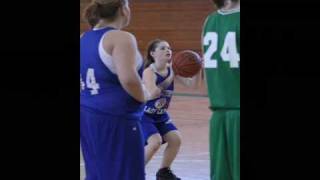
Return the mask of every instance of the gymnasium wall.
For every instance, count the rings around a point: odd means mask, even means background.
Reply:
[[[159,38],[167,40],[171,45],[175,52],[180,50],[189,49],[194,50],[200,53],[201,49],[200,41],[201,37],[201,29],[204,21],[207,15],[215,9],[210,1],[211,0],[130,0],[130,5],[132,13],[132,20],[130,25],[125,30],[132,32],[137,37],[138,45],[142,53],[145,53],[147,43],[154,38]],[[91,1],[89,0],[80,0],[80,31],[82,32],[88,29],[89,27],[82,19],[83,8]]]

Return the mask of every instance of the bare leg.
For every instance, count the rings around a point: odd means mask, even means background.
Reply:
[[[179,132],[175,130],[176,131],[171,131],[168,133],[164,135],[164,140],[168,143],[167,146],[164,151],[164,156],[161,164],[161,168],[168,167],[168,169],[171,165],[176,156],[179,151],[181,144],[181,138]]]
[[[145,146],[145,165],[150,161],[154,154],[158,151],[160,147],[162,142],[162,138],[161,138],[160,134],[156,133],[158,134],[154,134],[148,138],[148,144],[149,145]]]

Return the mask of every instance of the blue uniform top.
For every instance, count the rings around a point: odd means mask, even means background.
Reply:
[[[174,82],[172,81],[170,85],[164,90],[161,93],[160,97],[156,98],[157,99],[149,100],[146,104],[144,109],[144,113],[153,119],[154,122],[162,122],[170,119],[167,113],[167,110],[170,104],[171,99],[173,94],[174,88]],[[156,72],[155,71],[156,79],[156,85],[158,85],[168,78],[169,76],[173,75],[172,73],[172,69],[168,67],[168,74],[164,77],[162,76]],[[152,63],[151,67],[153,65]]]
[[[112,28],[105,28],[90,30],[83,35],[80,40],[80,105],[111,115],[118,116],[142,116],[144,104],[139,102],[129,95],[121,85],[118,79],[117,73],[112,61],[112,57],[103,49],[102,40],[104,37]],[[141,78],[142,75],[143,67],[143,60],[141,54],[137,52],[136,62],[137,66],[137,70]]]

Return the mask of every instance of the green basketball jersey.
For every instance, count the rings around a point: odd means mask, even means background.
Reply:
[[[240,108],[240,9],[232,9],[234,10],[223,11],[219,10],[216,12],[209,15],[206,20],[203,28],[202,37],[202,43],[204,56],[206,80],[207,78],[208,93],[210,100],[210,105],[214,108]]]

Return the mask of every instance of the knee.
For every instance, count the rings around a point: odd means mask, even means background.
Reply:
[[[148,142],[149,149],[154,152],[155,152],[160,148],[162,143],[162,139],[160,138],[156,138],[158,139],[153,139],[152,141]]]
[[[182,142],[181,137],[178,135],[175,136],[169,139],[171,140],[168,141],[168,145],[171,146],[178,148],[181,146]]]

